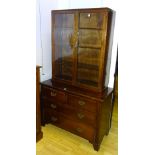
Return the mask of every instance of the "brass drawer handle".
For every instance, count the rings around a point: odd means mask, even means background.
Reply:
[[[79,119],[82,119],[86,116],[84,114],[78,113],[77,115]]]
[[[53,122],[55,122],[59,119],[57,118],[53,116],[52,115],[51,120]]]
[[[84,132],[83,131],[83,129],[82,129],[78,127],[77,129],[76,127],[76,131],[80,133]]]
[[[54,96],[52,97],[56,96],[56,93],[51,91],[51,96]]]
[[[82,106],[85,105],[85,102],[80,100],[79,99],[78,104]]]
[[[57,107],[55,104],[51,104],[50,107],[54,109],[58,108]]]

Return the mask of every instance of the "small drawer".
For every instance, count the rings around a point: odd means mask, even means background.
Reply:
[[[42,89],[42,96],[50,99],[56,101],[65,103],[67,101],[67,97],[65,93],[66,92],[59,91],[52,88],[46,87],[43,86]]]
[[[101,29],[103,24],[103,18],[104,14],[102,13],[94,13],[89,12],[85,13],[80,13],[80,28],[97,28]]]
[[[74,107],[75,108],[76,107],[82,109],[84,109],[91,112],[95,112],[96,114],[97,106],[97,102],[92,100],[86,99],[88,98],[73,96],[75,95],[69,95],[68,101],[69,105]]]
[[[60,123],[59,121],[58,126],[73,133],[82,137],[92,142],[93,142],[94,132],[94,128],[88,125],[81,123],[68,119],[63,116],[60,116]]]

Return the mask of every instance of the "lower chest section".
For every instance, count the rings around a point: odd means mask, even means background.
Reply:
[[[78,95],[74,94],[74,95],[70,93],[62,91],[59,91],[55,89],[47,87],[42,87],[41,99],[43,115],[43,124],[50,123],[51,123],[59,127],[78,135],[92,142],[94,141],[94,139],[96,132],[97,121],[98,115],[97,116],[98,108],[98,102],[89,98],[90,97],[85,97]]]

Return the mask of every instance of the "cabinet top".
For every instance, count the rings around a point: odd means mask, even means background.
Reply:
[[[36,65],[37,70],[38,68],[42,68],[40,67],[42,66]]]
[[[108,87],[100,94],[99,93],[91,92],[84,91],[80,89],[76,88],[73,86],[65,84],[52,82],[52,80],[50,79],[45,81],[44,81],[40,83],[43,86],[56,89],[62,91],[67,92],[74,95],[78,95],[77,94],[84,97],[88,97],[93,99],[98,100],[102,102],[104,99],[106,97],[113,92],[113,89]]]
[[[100,11],[112,12],[115,11],[107,7],[103,7],[105,8],[83,8],[75,9],[71,9],[57,10],[51,10],[52,13],[61,12],[66,12],[71,11],[69,12],[76,11],[85,12],[89,11],[93,12]]]

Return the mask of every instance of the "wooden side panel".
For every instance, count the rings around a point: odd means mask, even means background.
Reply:
[[[40,111],[41,113],[40,104],[40,83],[39,85],[40,79],[40,70],[39,72],[40,67],[36,67],[36,141],[38,141],[42,138],[43,134],[41,130],[41,114]]]
[[[107,135],[108,135],[111,125],[112,109],[112,91],[108,94],[107,95],[102,103],[100,103],[98,114],[98,125],[96,133],[96,138],[94,142],[94,148],[95,146],[98,150],[99,148],[99,147],[102,141],[104,136]]]

